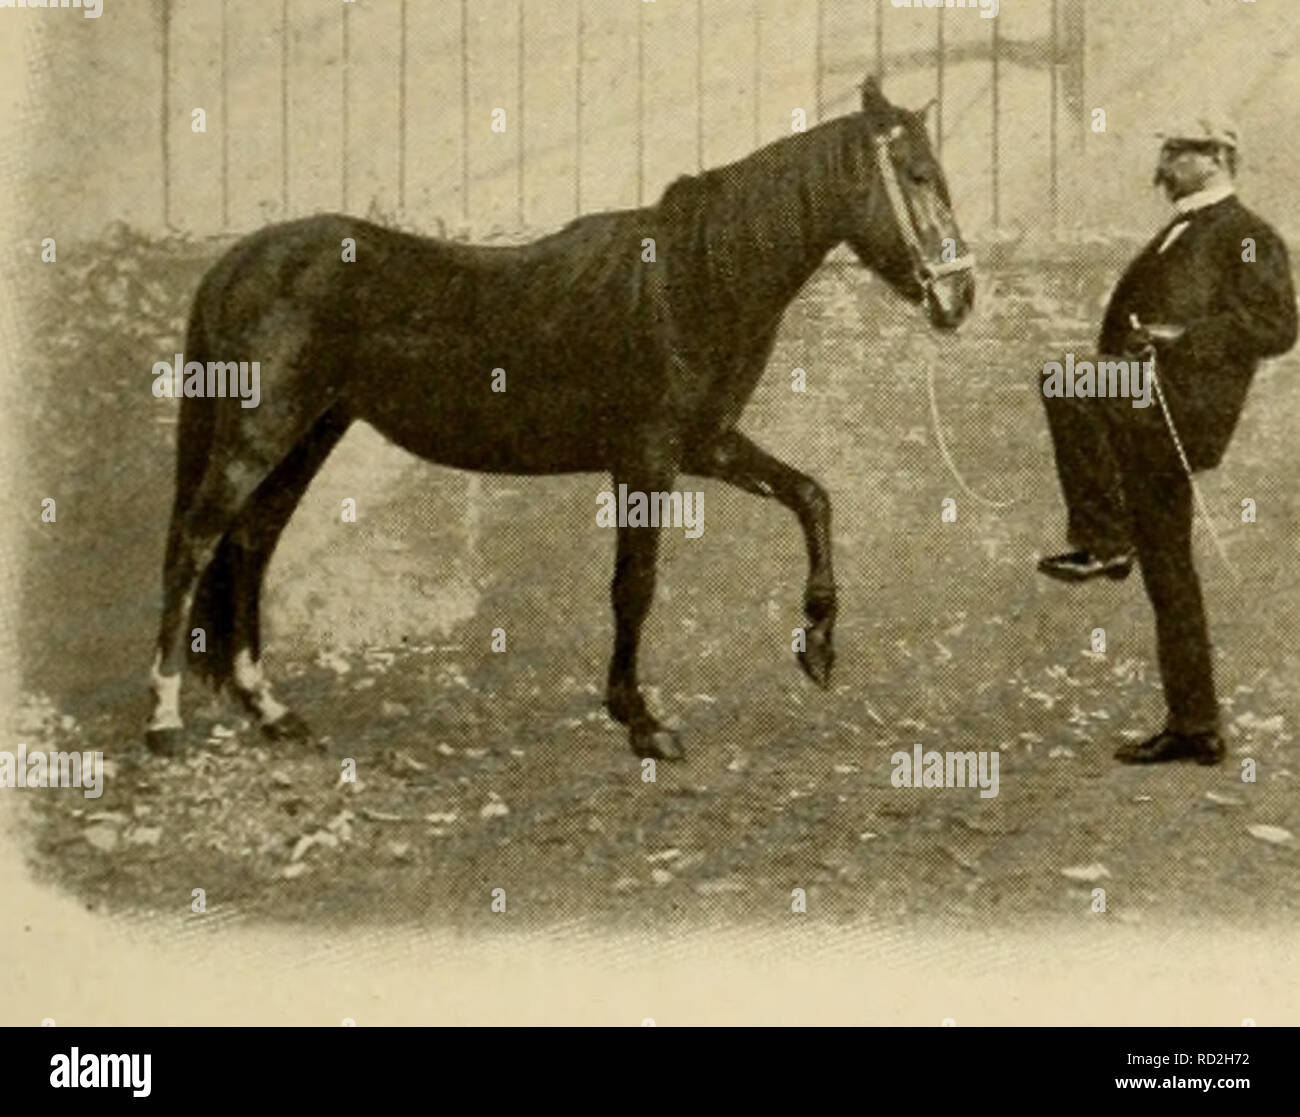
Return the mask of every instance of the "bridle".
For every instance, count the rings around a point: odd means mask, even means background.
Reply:
[[[875,135],[875,154],[877,166],[896,227],[908,250],[916,280],[928,294],[936,280],[957,273],[974,271],[975,256],[970,252],[950,261],[932,261],[926,258],[909,208],[905,200],[891,153],[892,142],[903,133],[903,125],[898,124],[889,131]]]
[[[926,258],[909,208],[906,202],[891,153],[891,144],[904,132],[901,124],[875,136],[875,155],[877,167],[896,227],[908,250],[915,280],[929,297],[936,280],[958,273],[973,272],[975,264],[973,253],[968,253],[950,261],[932,261]],[[964,492],[979,504],[996,509],[1012,507],[1017,501],[988,498],[973,490],[959,471],[944,438],[935,387],[933,364],[927,361],[927,384],[931,416],[938,448],[950,473]]]

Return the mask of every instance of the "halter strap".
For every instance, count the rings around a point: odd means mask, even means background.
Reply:
[[[878,134],[875,138],[875,154],[880,177],[898,230],[911,255],[916,279],[927,290],[936,279],[960,272],[973,271],[976,259],[969,253],[950,261],[933,262],[927,259],[923,250],[904,196],[890,152],[892,141],[898,133],[897,129],[890,132]]]

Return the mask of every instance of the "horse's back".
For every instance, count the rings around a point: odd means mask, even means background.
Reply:
[[[346,215],[324,214],[271,225],[238,240],[209,270],[200,289],[199,308],[226,322],[246,322],[272,307],[283,314],[286,302],[296,302],[320,323],[380,328],[391,319],[458,324],[481,335],[520,320],[525,330],[535,319],[567,318],[570,325],[590,324],[590,312],[626,315],[640,295],[639,266],[643,239],[652,235],[647,210],[590,214],[539,240],[516,246],[476,245],[407,233]]]
[[[650,211],[623,211],[581,217],[550,236],[519,246],[482,246],[426,237],[331,213],[268,226],[236,242],[210,270],[196,299],[196,311],[221,358],[262,361],[263,406],[301,408],[327,396],[422,457],[468,468],[518,472],[553,472],[605,468],[610,446],[655,405],[658,359],[653,311],[646,296],[642,241],[653,234]]]

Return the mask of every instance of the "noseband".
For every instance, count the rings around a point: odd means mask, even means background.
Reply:
[[[902,133],[902,125],[897,125],[891,131],[875,136],[875,152],[877,165],[896,226],[910,254],[915,280],[929,293],[935,281],[949,275],[974,270],[975,262],[973,254],[969,253],[950,261],[931,261],[926,258],[909,209],[906,202],[890,150],[893,140]]]

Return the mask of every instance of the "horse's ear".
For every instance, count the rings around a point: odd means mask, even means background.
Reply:
[[[938,102],[938,96],[932,98],[928,101],[916,111],[916,115],[920,117],[924,123],[928,126],[933,122],[933,112]]]
[[[861,93],[862,111],[870,113],[880,110],[883,106],[887,106],[887,102],[884,97],[877,76],[873,74],[867,74],[860,86]]]

